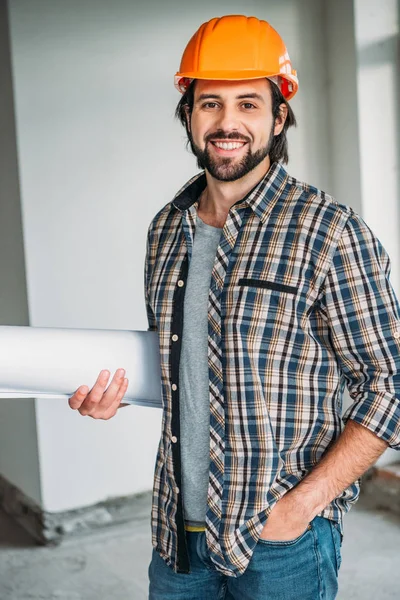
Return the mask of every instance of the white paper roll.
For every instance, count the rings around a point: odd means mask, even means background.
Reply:
[[[160,360],[158,332],[149,331],[131,331],[9,326],[0,326],[0,398],[60,398],[69,399],[81,385],[87,385],[91,389],[95,383],[101,370],[108,369],[110,373],[109,384],[118,368],[124,368],[129,382],[128,388],[122,402],[158,408],[162,408]]]

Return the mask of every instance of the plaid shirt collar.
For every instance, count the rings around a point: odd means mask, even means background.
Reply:
[[[265,223],[272,208],[276,201],[281,197],[287,183],[288,175],[286,171],[280,163],[274,162],[261,180],[239,201],[235,205],[237,209],[247,205],[251,207],[254,212],[263,223]],[[205,172],[202,171],[187,182],[177,193],[172,202],[172,206],[181,211],[189,209],[193,204],[197,202],[200,195],[205,188],[207,184]]]

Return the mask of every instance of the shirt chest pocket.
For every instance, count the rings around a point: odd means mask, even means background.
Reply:
[[[248,278],[240,277],[227,288],[223,306],[223,313],[225,334],[232,337],[232,342],[235,338],[247,339],[250,344],[256,347],[260,344],[268,343],[272,340],[281,340],[293,335],[298,327],[306,307],[305,294],[299,291],[297,286],[285,284],[260,278]]]

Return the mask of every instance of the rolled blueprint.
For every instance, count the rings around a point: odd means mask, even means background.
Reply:
[[[151,407],[162,408],[160,359],[158,333],[153,331],[132,331],[10,326],[0,326],[0,398],[58,398],[69,399],[81,385],[87,385],[91,389],[95,383],[101,370],[107,369],[110,373],[109,386],[117,368],[124,368],[129,382],[128,388],[121,402]]]

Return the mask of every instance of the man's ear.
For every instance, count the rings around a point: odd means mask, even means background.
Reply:
[[[285,103],[281,103],[279,107],[279,113],[275,120],[274,135],[275,136],[279,135],[283,129],[287,117],[288,111],[288,109]]]
[[[191,132],[190,120],[190,116],[189,107],[186,103],[183,108],[184,108],[186,121],[189,132]]]

